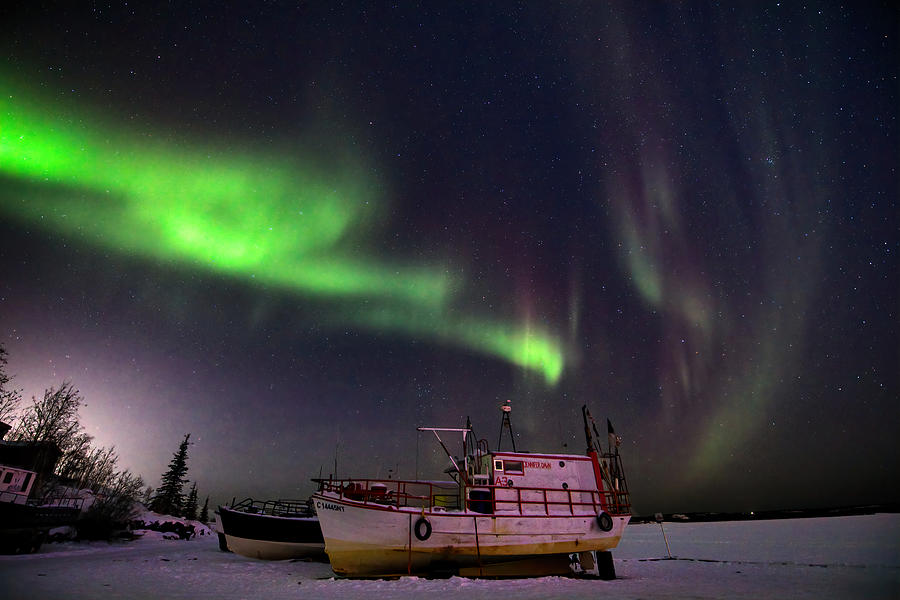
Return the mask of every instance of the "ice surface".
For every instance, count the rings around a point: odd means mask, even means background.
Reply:
[[[160,598],[286,599],[331,598],[400,600],[425,597],[542,599],[705,598],[900,598],[900,514],[882,514],[866,516],[710,523],[664,523],[674,560],[668,560],[659,524],[630,525],[619,548],[613,551],[618,579],[610,581],[549,577],[533,579],[493,580],[402,578],[398,580],[337,580],[326,563],[290,561],[265,562],[218,551],[217,538],[205,535],[189,541],[165,540],[149,535],[130,543],[76,543],[46,544],[39,554],[0,557],[0,588],[8,599],[63,599]]]

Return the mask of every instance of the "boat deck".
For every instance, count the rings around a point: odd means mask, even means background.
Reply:
[[[364,505],[372,505],[401,510],[473,514],[520,515],[524,516],[595,515],[602,510],[614,515],[630,515],[630,507],[627,493],[613,490],[600,491],[587,489],[555,488],[491,485],[461,486],[470,492],[465,495],[460,493],[460,485],[455,482],[415,481],[371,479],[316,479],[320,492],[333,494],[338,499]]]

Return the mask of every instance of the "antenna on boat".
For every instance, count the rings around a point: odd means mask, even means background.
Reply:
[[[498,442],[497,449],[499,451],[501,450],[501,446],[504,429],[508,429],[513,451],[516,452],[515,441],[515,437],[512,428],[510,419],[511,407],[511,400],[507,400],[506,403],[502,404],[500,408],[503,414],[502,417]]]
[[[584,425],[584,429],[587,446],[587,452],[591,452],[592,450],[596,450],[595,447],[591,432],[591,429],[588,423],[589,418],[589,412],[586,405],[582,405],[582,410]],[[590,420],[593,422],[593,419]]]
[[[582,409],[587,447],[587,454],[595,453],[598,459],[598,465],[602,480],[608,485],[610,489],[614,489],[613,479],[610,476],[605,458],[599,438],[600,436],[593,418],[587,406],[583,405]],[[596,439],[592,436],[591,429],[596,435]]]
[[[338,476],[338,469],[337,471],[338,462],[337,458],[338,454],[338,449],[340,444],[340,440],[335,444],[334,457],[334,477],[337,478]]]

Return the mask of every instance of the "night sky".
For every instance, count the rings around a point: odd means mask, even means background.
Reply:
[[[121,462],[155,486],[185,433],[192,433],[188,476],[213,503],[243,497],[305,497],[318,473],[365,476],[436,477],[447,462],[432,438],[416,433],[415,426],[461,427],[470,415],[477,435],[497,447],[502,402],[509,400],[519,450],[583,453],[582,404],[617,428],[636,513],[800,508],[900,501],[898,310],[898,13],[892,2],[768,2],[730,3],[597,2],[593,3],[317,3],[26,3],[0,9],[0,336],[9,354],[8,372],[26,399],[69,380],[84,394],[83,423],[98,445],[116,446]]]

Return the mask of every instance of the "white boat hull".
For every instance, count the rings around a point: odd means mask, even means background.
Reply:
[[[493,564],[553,557],[588,551],[604,551],[616,547],[630,516],[613,516],[611,531],[602,531],[594,514],[560,515],[483,514],[474,512],[450,512],[358,503],[326,492],[313,495],[325,543],[325,549],[335,574],[354,576],[379,576],[412,574],[446,570],[476,574]],[[431,530],[424,540],[416,536],[417,522],[424,517]],[[428,527],[420,524],[418,531],[422,535]],[[548,573],[536,571],[523,573],[541,575]]]

